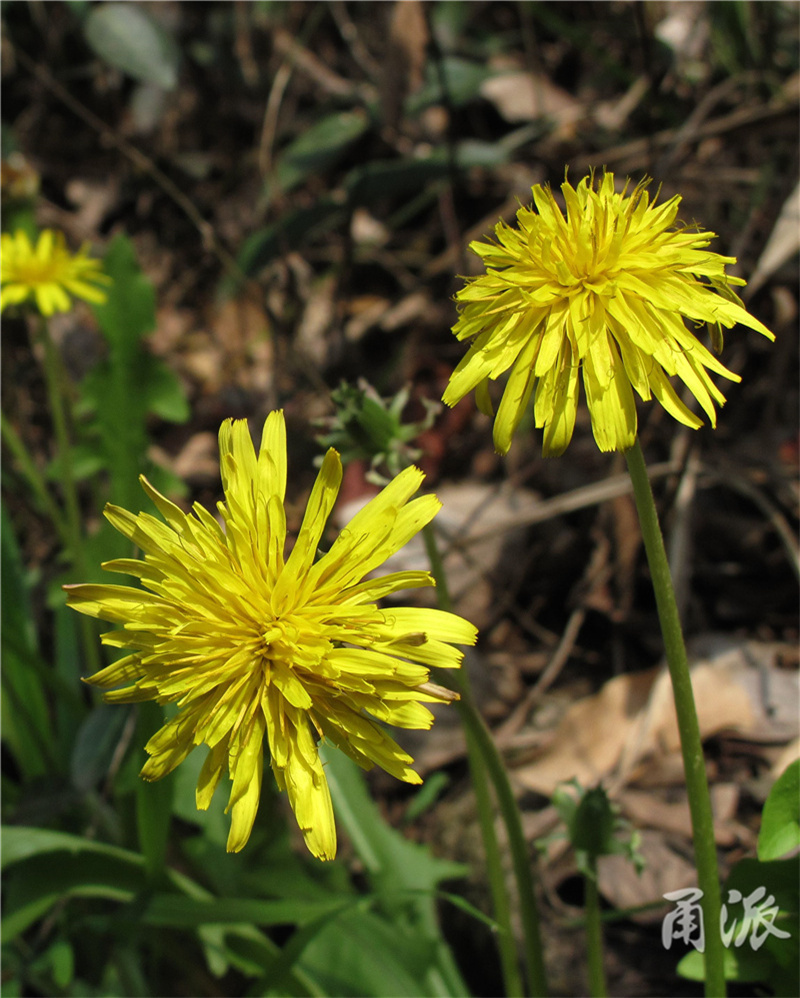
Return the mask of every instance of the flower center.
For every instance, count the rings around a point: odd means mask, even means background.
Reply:
[[[21,262],[16,262],[13,266],[13,273],[11,280],[24,285],[33,286],[48,283],[56,282],[64,278],[64,268],[62,262],[57,259],[41,260],[34,258]]]
[[[288,621],[279,619],[272,619],[268,624],[263,634],[266,655],[271,658],[291,659],[292,655],[297,650],[299,635],[299,629]]]
[[[290,614],[269,619],[262,634],[264,658],[274,662],[279,660],[289,667],[299,667],[313,671],[333,646],[318,622],[298,614]]]

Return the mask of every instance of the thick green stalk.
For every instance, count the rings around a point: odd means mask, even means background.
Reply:
[[[720,930],[721,899],[712,811],[699,726],[684,641],[667,558],[654,500],[640,444],[637,438],[632,448],[625,453],[631,478],[645,548],[656,598],[656,602],[673,690],[693,832],[693,840],[699,887],[703,892],[702,901],[705,935],[705,994],[717,998],[726,994],[724,970],[724,950]]]
[[[72,463],[72,451],[66,407],[62,390],[62,371],[60,359],[50,336],[46,320],[42,317],[39,327],[40,338],[44,348],[44,369],[49,406],[58,453],[65,514],[63,522],[68,540],[68,546],[73,568],[81,579],[88,579],[88,571],[83,544],[82,522]],[[82,616],[80,624],[81,637],[87,664],[93,672],[99,671],[101,665],[96,635],[90,620]]]
[[[522,989],[516,957],[507,895],[494,826],[494,817],[486,783],[486,772],[493,783],[498,805],[506,828],[519,900],[530,995],[543,996],[547,994],[542,945],[533,885],[532,865],[524,835],[520,813],[501,757],[487,727],[475,704],[467,669],[463,668],[453,675],[453,685],[457,685],[461,698],[458,705],[466,736],[471,775],[476,794],[496,917],[502,931],[498,939],[507,994],[522,994]],[[445,572],[432,524],[422,529],[432,573],[436,581],[440,608],[450,610],[451,605]]]
[[[603,944],[597,876],[597,859],[592,856],[589,861],[590,867],[584,878],[585,888],[586,937],[590,993],[593,998],[606,998],[607,989],[603,963]]]

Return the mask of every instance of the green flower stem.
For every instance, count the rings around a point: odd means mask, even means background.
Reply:
[[[586,938],[590,992],[592,998],[606,998],[607,990],[603,962],[603,944],[597,875],[597,857],[589,856],[589,872],[584,876],[585,890]]]
[[[522,984],[519,976],[507,894],[494,826],[494,817],[485,777],[488,771],[506,828],[518,892],[530,993],[539,997],[547,994],[543,954],[533,883],[532,865],[524,835],[520,813],[502,759],[475,703],[467,669],[463,668],[453,675],[453,684],[457,686],[461,697],[458,706],[466,736],[471,774],[477,800],[496,918],[502,930],[498,939],[507,995],[522,994]],[[432,524],[428,524],[422,531],[432,573],[436,581],[439,607],[446,610],[452,609],[444,568]]]
[[[702,902],[705,936],[705,994],[717,998],[726,994],[724,967],[724,950],[720,930],[721,898],[712,812],[701,738],[684,641],[667,559],[652,492],[638,437],[632,448],[625,452],[656,599],[657,607],[672,684],[680,738],[692,825],[695,857],[699,887],[703,893]]]
[[[465,728],[468,759],[472,785],[475,795],[485,854],[495,916],[500,928],[497,939],[506,996],[523,996],[524,992],[511,919],[510,904],[494,820],[494,813],[485,764],[478,741],[471,730],[463,697],[463,683],[462,688],[462,697],[457,706]]]
[[[65,511],[63,523],[73,567],[79,577],[85,579],[89,577],[83,544],[82,520],[72,465],[72,451],[65,400],[62,390],[63,374],[59,357],[49,333],[46,319],[42,317],[39,326],[40,338],[44,348],[44,370],[50,410],[58,452]],[[93,674],[102,667],[95,632],[91,620],[82,617],[80,625],[81,637],[87,666]]]
[[[497,940],[506,996],[520,996],[524,994],[511,919],[510,905],[495,826],[494,811],[490,794],[486,767],[479,744],[469,719],[466,705],[472,694],[461,676],[452,683],[458,686],[461,697],[456,706],[460,713],[465,733],[469,766],[486,859],[488,878],[492,895],[494,915],[500,929]],[[441,610],[452,611],[452,605],[445,572],[432,525],[428,524],[422,532],[431,568],[437,583],[437,602]]]

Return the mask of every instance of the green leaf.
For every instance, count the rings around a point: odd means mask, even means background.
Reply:
[[[3,502],[0,512],[2,527],[1,540],[3,589],[2,596],[2,614],[3,636],[10,630],[15,636],[19,647],[36,651],[36,632],[30,604],[29,589],[24,572],[22,559],[11,519]]]
[[[313,175],[320,175],[341,159],[351,145],[366,131],[370,124],[368,115],[360,109],[327,115],[306,128],[299,136],[281,151],[275,173],[275,179],[281,192],[287,192]]]
[[[196,788],[200,773],[208,753],[207,745],[197,746],[174,772],[174,794],[172,804],[172,813],[181,820],[199,826],[204,830],[202,839],[194,838],[184,840],[183,845],[184,850],[188,850],[197,867],[195,852],[198,846],[205,848],[211,843],[218,847],[223,857],[230,858],[225,851],[229,822],[225,815],[226,798],[221,788],[213,796],[208,809],[199,811],[196,805]],[[213,862],[206,857],[201,862],[204,873],[205,881],[215,888]]]
[[[375,995],[407,996],[412,998],[431,992],[424,975],[433,955],[431,943],[418,936],[399,930],[397,926],[369,911],[344,912],[335,922],[330,922],[306,947],[299,965],[318,979],[330,995],[349,995],[353,998],[371,998]],[[468,993],[465,989],[454,993],[462,995]]]
[[[768,895],[772,895],[782,911],[797,913],[800,907],[800,897],[797,887],[800,882],[800,854],[790,859],[764,862],[751,858],[742,859],[733,867],[725,885],[723,896],[724,901],[726,892],[735,889],[747,896],[760,887],[764,887]]]
[[[106,302],[92,307],[103,332],[112,348],[122,350],[127,357],[136,349],[142,337],[155,327],[155,294],[152,285],[140,271],[133,245],[125,235],[118,235],[112,242],[104,258],[104,270],[112,279]]]
[[[145,864],[150,882],[157,880],[164,869],[171,821],[175,777],[171,774],[152,783],[141,779],[136,784],[136,820],[140,848],[145,858]],[[154,703],[143,703],[138,706],[136,744],[144,746],[152,735],[162,727],[164,722],[163,708]]]
[[[141,5],[129,3],[114,2],[94,6],[84,22],[83,28],[87,43],[96,54],[116,68],[143,82],[153,84],[167,90],[175,89],[178,79],[179,52],[172,37],[151,18]]]
[[[761,949],[754,950],[747,940],[738,948],[732,945],[724,950],[724,971],[726,980],[743,983],[767,985],[771,993],[778,998],[795,998],[800,992],[800,984],[797,968],[800,963],[800,953],[797,942],[800,923],[796,920],[781,922],[782,929],[790,932],[792,938],[784,940],[768,939]],[[704,955],[694,950],[684,956],[677,966],[677,973],[686,979],[700,981],[705,980]],[[778,952],[782,952],[786,959],[782,962],[776,958]]]
[[[800,759],[790,764],[773,786],[763,808],[762,821],[757,848],[758,858],[763,861],[779,859],[800,845]]]
[[[770,959],[766,954],[754,953],[750,948],[738,950],[727,948],[723,956],[725,979],[729,981],[760,981],[765,979],[770,969]],[[701,981],[705,979],[704,955],[693,949],[682,958],[676,969],[679,975],[689,980]]]
[[[437,886],[440,882],[463,877],[468,870],[463,865],[435,858],[427,848],[410,841],[383,820],[376,804],[368,794],[363,775],[354,763],[329,744],[323,743],[320,748],[338,819],[344,826],[356,851],[363,863],[368,878],[395,936],[395,944],[398,948],[407,938],[413,940],[414,966],[418,977],[426,982],[425,990],[432,988],[434,979],[449,994],[465,994],[466,987],[453,961],[451,951],[441,936],[434,900]],[[405,987],[407,982],[399,978],[393,985]]]
[[[454,56],[447,56],[443,59],[441,70],[447,92],[448,103],[455,107],[459,107],[479,98],[481,85],[494,73],[484,64]],[[406,103],[406,113],[413,116],[430,105],[441,103],[443,99],[442,88],[439,69],[430,60],[427,64],[427,78],[424,86],[410,97]]]
[[[274,943],[257,930],[251,927],[240,926],[226,934],[226,955],[234,966],[244,974],[265,979],[266,985],[263,990],[254,988],[250,993],[259,994],[273,994],[269,986],[274,967],[279,966],[280,951]],[[312,996],[322,998],[326,993],[309,974],[299,969],[294,969],[289,980],[284,976],[281,982],[280,998],[289,998],[295,996]]]
[[[364,204],[369,205],[387,198],[418,194],[428,184],[446,178],[450,169],[444,149],[437,149],[431,155],[421,159],[375,160],[350,170],[343,182],[352,205]]]
[[[38,972],[44,971],[50,973],[54,982],[59,989],[66,989],[72,981],[74,974],[74,951],[68,941],[62,939],[56,941],[45,950],[31,965],[31,970]]]
[[[5,910],[2,928],[3,942],[13,938],[40,918],[61,898],[73,896],[97,897],[123,901],[130,899],[145,886],[144,865],[141,857],[120,848],[90,841],[64,833],[44,829],[6,826],[2,831],[2,868],[14,867],[7,877],[4,899]]]
[[[85,376],[81,386],[82,402],[95,415],[82,442],[86,448],[94,448],[111,476],[110,501],[127,509],[141,509],[142,499],[137,476],[148,468],[146,457],[148,442],[147,415],[154,410],[164,418],[185,419],[188,412],[178,381],[159,359],[152,356],[141,340],[155,325],[155,297],[152,285],[141,273],[132,244],[123,236],[116,236],[105,256],[104,267],[112,280],[106,303],[94,307],[95,314],[109,346],[109,356]],[[104,558],[126,554],[130,545],[117,540]]]
[[[54,610],[55,651],[54,678],[58,682],[54,693],[57,745],[60,759],[69,759],[79,728],[89,709],[83,699],[80,680],[83,661],[78,631],[80,622],[77,615],[61,602]]]
[[[213,898],[205,900],[158,892],[152,896],[140,916],[145,923],[158,926],[177,928],[192,928],[208,924],[246,924],[263,926],[302,925],[320,917],[339,912],[353,904],[352,900],[345,901],[332,897],[325,900],[299,900],[293,899],[267,900],[252,898]]]
[[[237,260],[242,271],[248,276],[255,275],[273,259],[294,249],[302,243],[344,222],[349,214],[347,207],[329,198],[321,198],[313,206],[285,213],[277,222],[256,231],[246,239],[239,252]],[[226,290],[230,290],[225,281]]]
[[[415,891],[433,891],[443,881],[465,877],[469,869],[464,865],[435,858],[426,847],[411,842],[384,821],[377,806],[368,793],[361,770],[344,755],[326,742],[320,748],[331,790],[335,798],[335,811],[346,830],[371,879],[382,895]]]
[[[63,832],[33,827],[6,825],[1,831],[0,869],[4,870],[27,859],[55,852],[66,852],[72,855],[88,854],[92,856],[104,856],[139,867],[143,865],[142,857],[126,849]]]
[[[606,791],[601,785],[584,791],[577,808],[571,833],[571,840],[575,849],[585,851],[593,859],[612,852],[611,847],[615,830],[615,815]]]
[[[148,895],[145,862],[141,855],[122,848],[62,832],[31,827],[7,826],[2,829],[0,861],[5,872],[4,916],[1,939],[11,940],[45,914],[60,899],[72,897],[102,898],[135,904],[120,914],[119,923],[123,929],[135,922],[164,927],[196,928],[203,945],[214,950],[209,963],[231,964],[251,976],[263,976],[280,958],[280,949],[252,924],[257,921],[263,924],[291,924],[298,917],[310,919],[335,911],[334,905],[342,906],[336,897],[325,902],[258,902],[252,907],[253,899],[219,899],[177,870],[167,870],[169,884],[181,893]],[[322,995],[310,976],[293,967],[286,979],[285,995]],[[216,949],[224,937],[213,928],[228,919],[222,952]]]
[[[76,736],[70,760],[71,783],[80,791],[86,792],[96,787],[106,775],[115,749],[119,742],[131,711],[107,704],[99,704],[90,711],[82,723]]]
[[[732,934],[731,944],[725,950],[725,975],[728,980],[768,984],[775,995],[795,996],[800,993],[800,920],[797,915],[800,902],[796,885],[800,882],[800,855],[791,859],[763,862],[750,858],[742,860],[733,867],[722,891],[722,899],[727,909],[723,914],[723,928]],[[744,913],[743,898],[747,898],[761,888],[765,889],[761,905],[778,906],[779,912],[774,921],[775,927],[789,934],[789,939],[768,935],[759,949],[753,947],[751,929],[737,947],[736,941]],[[704,980],[703,956],[696,952],[687,954],[678,965],[678,974],[693,980]],[[731,896],[730,891],[738,891],[739,895]]]
[[[492,168],[508,163],[518,148],[542,135],[548,129],[545,121],[537,121],[510,132],[497,141],[488,142],[476,139],[464,139],[456,144],[455,152],[456,164],[462,171],[475,167]]]
[[[410,823],[416,820],[431,808],[449,785],[451,780],[447,773],[438,770],[427,778],[407,807],[403,819],[405,823]]]
[[[145,361],[145,380],[142,386],[147,411],[166,421],[179,424],[187,421],[190,415],[190,408],[183,388],[176,374],[160,359],[148,354]]]

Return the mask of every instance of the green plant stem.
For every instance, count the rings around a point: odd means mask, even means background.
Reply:
[[[589,872],[584,876],[585,888],[586,938],[590,994],[595,998],[606,998],[607,989],[603,963],[603,944],[597,876],[597,860],[592,855],[589,859]]]
[[[453,684],[458,686],[461,697],[456,706],[460,713],[465,732],[468,760],[484,848],[495,919],[499,926],[497,941],[506,996],[520,996],[524,994],[511,919],[510,905],[495,826],[494,811],[490,794],[486,767],[479,744],[465,712],[470,691],[460,675]],[[440,609],[451,612],[452,606],[446,576],[432,525],[426,525],[423,536],[433,574],[437,582],[437,602]]]
[[[500,927],[497,940],[506,995],[522,996],[524,992],[511,919],[511,912],[502,861],[494,820],[494,812],[485,765],[477,739],[471,733],[466,735],[468,761],[482,836],[495,917]],[[457,705],[466,731],[470,727],[465,718],[464,699]]]
[[[520,813],[502,759],[481,715],[476,707],[467,668],[463,668],[453,675],[461,697],[458,704],[467,742],[471,775],[475,788],[495,910],[495,917],[503,930],[498,940],[507,994],[522,994],[507,895],[494,827],[494,817],[486,783],[486,772],[492,781],[499,809],[506,828],[518,894],[528,975],[528,990],[532,995],[545,996],[547,992],[542,945],[533,884],[532,865],[524,835]],[[436,583],[440,609],[451,610],[451,605],[445,572],[432,524],[428,524],[423,530],[426,549]]]
[[[62,390],[63,376],[60,359],[49,333],[46,320],[42,317],[39,326],[39,334],[44,350],[44,371],[49,404],[58,453],[64,504],[64,518],[63,523],[72,565],[79,577],[83,579],[89,578],[83,543],[82,521],[72,465],[72,452],[66,406]],[[91,672],[99,671],[101,665],[96,636],[91,620],[82,617],[80,624],[81,637],[87,665]]]
[[[632,448],[625,452],[655,594],[656,602],[673,690],[693,832],[693,840],[699,887],[703,892],[702,901],[705,935],[705,995],[716,997],[726,995],[724,968],[724,950],[720,930],[721,899],[712,811],[701,738],[684,641],[667,558],[654,500],[640,444],[637,438]]]

